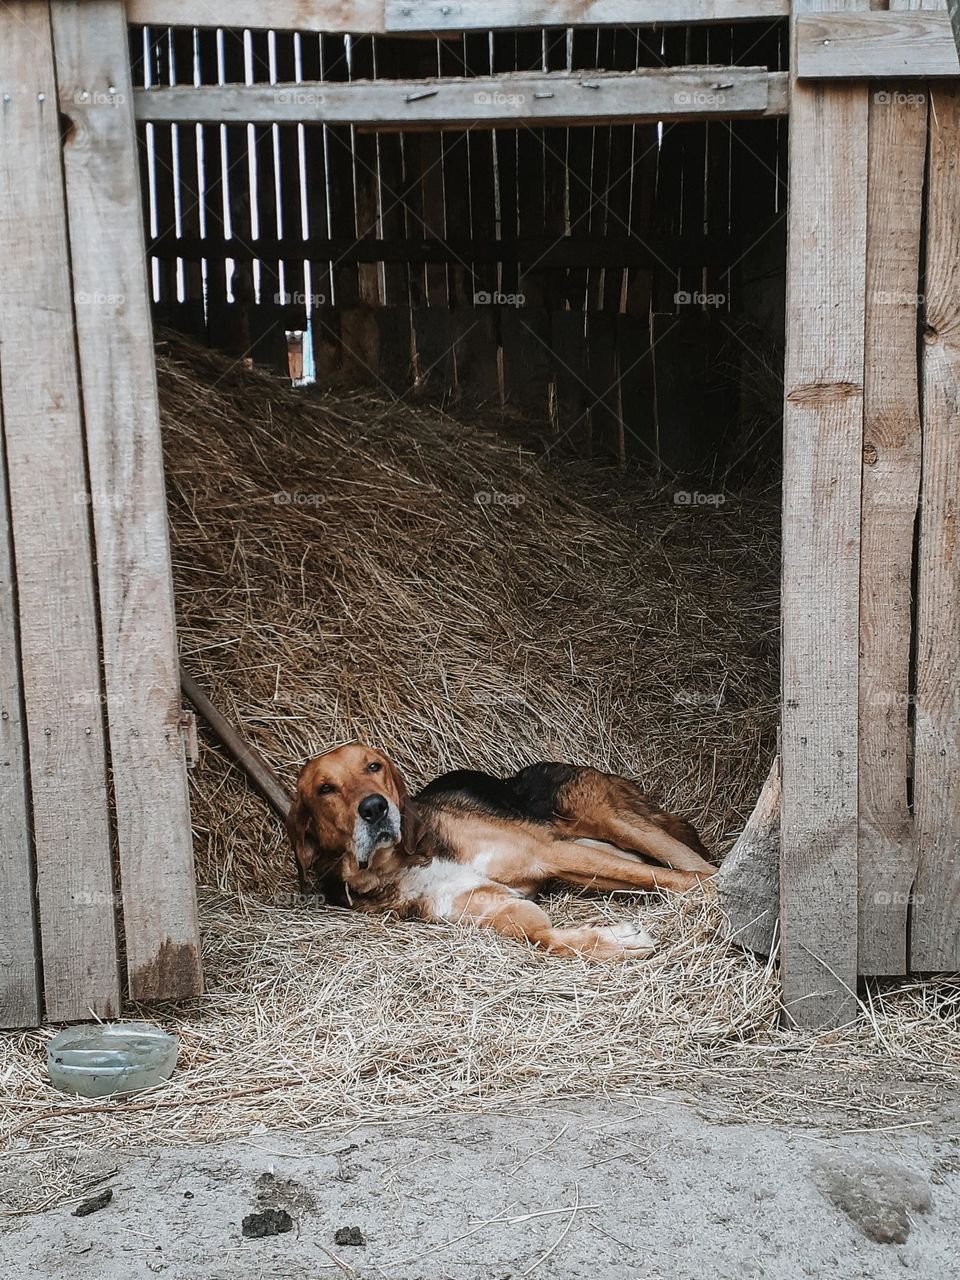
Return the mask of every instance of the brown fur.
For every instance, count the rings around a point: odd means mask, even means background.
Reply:
[[[603,891],[686,891],[713,873],[695,829],[683,819],[661,811],[629,780],[590,769],[570,769],[572,777],[557,789],[552,819],[507,816],[472,800],[470,791],[411,802],[399,772],[384,754],[356,743],[310,760],[301,771],[287,826],[297,857],[301,886],[319,888],[333,901],[368,911],[389,911],[429,919],[468,920],[560,953],[576,952],[597,960],[649,953],[650,941],[626,926],[559,929],[529,898],[553,880]],[[353,844],[359,805],[373,787],[401,811],[401,835],[394,845],[376,850],[367,867],[360,867]]]

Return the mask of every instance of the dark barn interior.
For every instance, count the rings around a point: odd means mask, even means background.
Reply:
[[[483,414],[551,451],[635,464],[666,479],[687,476],[734,483],[777,470],[784,318],[786,118],[528,127],[518,101],[516,128],[485,128],[482,93],[473,127],[381,132],[344,125],[140,124],[156,318],[237,357],[320,386],[368,384]],[[639,67],[740,64],[782,70],[786,65],[786,23],[745,23],[725,26],[549,29],[416,37],[133,28],[131,34],[135,82],[148,86],[482,76],[515,71],[628,71]]]

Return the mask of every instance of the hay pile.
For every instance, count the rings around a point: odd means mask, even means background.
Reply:
[[[751,808],[771,754],[776,702],[776,509],[769,497],[730,496],[724,506],[674,506],[671,494],[591,468],[545,468],[517,446],[435,412],[389,403],[370,393],[304,396],[179,343],[160,352],[181,641],[189,668],[288,780],[305,754],[358,734],[394,753],[414,784],[453,764],[509,770],[540,756],[590,761],[639,775],[722,846]],[[323,1129],[447,1110],[515,1109],[549,1098],[696,1088],[760,1120],[822,1121],[825,1107],[846,1127],[895,1129],[956,1085],[960,1043],[955,983],[872,985],[857,1024],[813,1038],[779,1027],[776,968],[743,955],[723,937],[711,897],[555,895],[549,909],[560,922],[643,920],[660,938],[652,960],[605,967],[547,956],[479,930],[401,923],[301,904],[279,826],[210,744],[193,777],[207,996],[169,1010],[127,1010],[160,1020],[182,1038],[177,1072],[165,1086],[125,1102],[75,1102],[47,1085],[43,1050],[51,1030],[0,1035],[0,1142],[7,1139],[7,1214],[49,1206],[84,1186],[92,1150],[117,1144],[189,1143],[278,1128]],[[475,494],[496,492],[514,501],[477,503]]]
[[[386,749],[416,786],[448,768],[466,765],[507,774],[536,759],[571,760],[632,774],[703,828],[708,843],[722,848],[750,811],[772,755],[776,715],[778,518],[775,494],[726,495],[723,504],[674,505],[673,490],[607,469],[551,464],[491,431],[370,392],[305,395],[179,342],[161,350],[159,363],[181,644],[186,667],[289,781],[306,756],[356,736]],[[276,823],[217,753],[207,751],[193,781],[200,875],[209,885],[265,893],[289,887],[289,859]]]

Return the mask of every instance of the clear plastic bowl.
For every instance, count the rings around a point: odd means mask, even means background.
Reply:
[[[130,1093],[149,1088],[169,1078],[175,1067],[178,1050],[178,1040],[154,1024],[143,1022],[126,1022],[82,1025],[70,1027],[58,1033],[48,1044],[47,1063],[52,1084],[61,1091],[93,1098],[119,1093]]]

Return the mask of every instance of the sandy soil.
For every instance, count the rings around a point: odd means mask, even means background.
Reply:
[[[907,1275],[933,1280],[957,1274],[960,1255],[960,1094],[934,1114],[868,1131],[845,1131],[829,1125],[803,1130],[733,1121],[679,1096],[552,1106],[531,1114],[439,1117],[431,1121],[358,1128],[346,1134],[265,1134],[216,1146],[169,1148],[149,1152],[100,1152],[86,1156],[90,1195],[112,1189],[107,1207],[83,1217],[72,1216],[78,1202],[9,1220],[0,1235],[0,1265],[4,1276],[80,1280],[128,1280],[157,1274],[170,1280],[303,1279],[327,1276],[394,1277],[398,1280],[495,1280],[641,1277],[645,1280],[796,1280],[807,1275],[880,1280]],[[287,1210],[293,1228],[272,1238],[243,1238],[242,1219],[267,1207]],[[1,1167],[3,1180],[27,1176],[10,1155]],[[358,1228],[364,1244],[336,1243],[345,1228]]]

